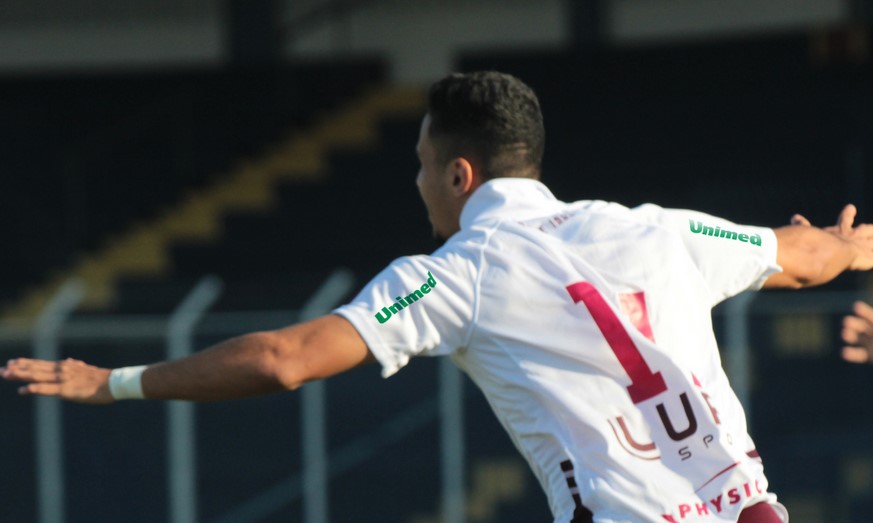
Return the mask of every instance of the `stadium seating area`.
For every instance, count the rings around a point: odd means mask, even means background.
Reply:
[[[378,59],[343,62],[303,63],[277,69],[218,70],[114,73],[0,78],[0,136],[4,144],[4,174],[0,182],[2,193],[2,230],[9,248],[0,264],[3,268],[0,303],[18,300],[24,288],[46,278],[48,273],[69,267],[80,253],[94,251],[114,235],[124,234],[134,223],[149,219],[190,192],[214,182],[238,163],[263,151],[265,147],[382,80],[383,65]]]
[[[873,191],[863,185],[871,170],[860,151],[873,151],[870,65],[841,60],[812,60],[807,36],[787,36],[776,39],[639,49],[612,49],[585,56],[555,51],[469,53],[459,59],[460,70],[497,69],[519,75],[539,93],[546,119],[547,141],[544,179],[562,199],[608,199],[631,205],[647,202],[702,210],[741,222],[778,226],[798,211],[817,223],[830,223],[845,201],[854,201],[868,218],[873,210]],[[235,163],[258,154],[292,129],[303,132],[325,111],[349,102],[385,78],[378,60],[305,65],[278,71],[214,71],[0,80],[0,96],[15,103],[0,105],[0,139],[11,145],[2,195],[7,249],[0,300],[15,301],[23,287],[69,265],[80,251],[98,249],[101,242],[219,180]],[[317,182],[287,180],[276,185],[271,206],[223,213],[221,239],[192,238],[172,244],[169,275],[130,274],[120,279],[111,308],[86,314],[167,314],[202,275],[218,274],[228,286],[215,311],[296,310],[335,266],[350,267],[361,284],[396,256],[430,251],[429,226],[414,185],[417,162],[414,152],[420,113],[382,117],[377,141],[367,149],[345,148],[331,151],[325,177]],[[779,343],[766,322],[756,326],[755,432],[775,485],[793,496],[832,497],[846,513],[866,514],[870,503],[859,497],[835,497],[846,468],[833,461],[838,447],[867,438],[873,429],[873,411],[845,399],[872,396],[873,379],[831,359],[787,357],[771,348]],[[145,522],[163,520],[163,406],[143,404],[103,412],[64,406],[70,521],[126,520],[119,514],[140,514]],[[205,521],[212,521],[250,497],[280,481],[299,466],[299,399],[279,397],[198,408],[200,503]],[[438,429],[435,421],[389,449],[389,454],[343,473],[332,484],[336,522],[386,522],[433,521],[439,504]],[[432,401],[436,378],[434,362],[424,361],[384,384],[374,372],[356,372],[329,383],[331,448],[339,448],[405,409]],[[483,463],[470,463],[470,485],[478,466],[516,457],[478,392],[468,390],[468,453]],[[523,493],[491,503],[491,514],[474,521],[541,521],[548,508],[531,474],[523,471]],[[63,351],[113,366],[162,358],[160,343],[127,344],[123,352],[72,344]],[[15,521],[30,521],[30,456],[21,455],[22,477],[0,489],[24,501],[7,509]],[[32,437],[30,404],[0,402],[3,419],[14,419],[16,448],[27,448]],[[814,444],[824,444],[808,460],[826,474],[826,484],[807,477],[792,458]],[[300,505],[287,506],[263,521],[298,521]],[[813,412],[832,416],[824,426],[808,427]],[[836,288],[855,289],[864,280],[841,278]],[[858,442],[855,454],[873,461],[868,449]],[[114,433],[98,433],[108,417]],[[136,452],[124,441],[134,436],[139,439]],[[201,335],[200,346],[216,340]]]

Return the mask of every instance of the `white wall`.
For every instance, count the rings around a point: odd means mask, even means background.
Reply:
[[[223,58],[223,24],[221,20],[221,2],[214,0],[0,0],[0,71],[57,70],[122,66],[129,67],[219,63]]]
[[[360,10],[346,20],[289,43],[287,51],[293,55],[315,56],[336,53],[386,53],[394,67],[394,76],[398,81],[424,83],[451,71],[455,54],[460,50],[482,48],[537,46],[560,46],[568,42],[570,34],[565,12],[568,6],[564,0],[422,0],[412,1],[392,0]]]
[[[223,0],[0,0],[0,72],[126,66],[217,64],[226,60]],[[568,15],[571,0],[384,0],[326,25],[316,27],[285,43],[287,55],[308,57],[338,54],[385,54],[393,65],[393,76],[400,81],[424,83],[449,71],[458,51],[480,48],[506,48],[562,46],[571,39]],[[680,38],[706,38],[730,34],[831,25],[847,19],[849,0],[606,0],[605,33],[611,42],[621,44]],[[330,0],[285,0],[283,18],[292,17]]]
[[[398,80],[409,82],[426,82],[449,71],[458,49],[534,46],[563,46],[571,41],[568,0],[391,0],[355,13],[347,19],[288,43],[287,52],[294,55],[315,56],[336,53],[384,52],[390,56]],[[785,30],[832,25],[848,18],[848,0],[607,0],[604,10],[605,36],[609,42],[620,45],[691,38],[709,38],[774,30]]]
[[[607,20],[607,32],[611,41],[619,43],[636,43],[657,40],[695,38],[712,38],[726,35],[833,25],[847,19],[849,14],[849,0],[611,0]]]

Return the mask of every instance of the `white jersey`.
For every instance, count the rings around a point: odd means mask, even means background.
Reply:
[[[647,205],[632,209],[602,201],[559,202],[541,182],[525,179],[496,179],[478,188],[463,208],[460,231],[430,256],[401,257],[371,281],[351,303],[334,311],[352,322],[383,367],[383,376],[391,376],[416,355],[448,355],[477,384],[545,490],[556,522],[568,523],[588,509],[598,522],[735,522],[743,506],[774,500],[747,428],[743,410],[722,369],[711,322],[711,307],[748,288],[759,288],[770,274],[781,270],[776,264],[776,237],[771,229],[742,226],[706,214]]]

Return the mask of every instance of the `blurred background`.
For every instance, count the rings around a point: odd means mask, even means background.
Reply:
[[[845,202],[856,203],[862,221],[873,221],[873,100],[869,0],[205,0],[1,0],[0,10],[0,356],[76,357],[102,366],[123,366],[176,357],[236,334],[286,325],[341,305],[393,258],[435,248],[414,184],[417,163],[414,151],[427,85],[449,71],[495,69],[518,75],[539,93],[547,126],[544,180],[561,199],[607,199],[631,206],[646,202],[709,212],[741,223],[778,226],[800,212],[818,225],[832,224]],[[270,398],[204,405],[132,402],[97,409],[17,396],[13,384],[0,383],[0,441],[4,450],[0,487],[0,522],[335,522],[430,523],[551,521],[545,497],[478,392],[446,364],[423,358],[387,381],[372,367]],[[873,277],[853,273],[820,290],[738,296],[713,312],[726,367],[744,403],[774,490],[792,511],[792,522],[869,522],[873,507],[873,368],[840,362],[839,322],[855,298],[871,296]]]

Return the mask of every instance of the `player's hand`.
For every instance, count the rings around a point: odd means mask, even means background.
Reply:
[[[58,397],[62,399],[82,403],[102,404],[114,402],[108,387],[110,370],[89,365],[79,360],[69,359],[61,361],[49,361],[24,358],[8,360],[6,367],[0,367],[0,377],[6,380],[25,382],[18,390],[21,395],[37,395]]]
[[[846,361],[857,363],[873,362],[873,307],[863,301],[856,301],[853,308],[854,315],[846,316],[843,321],[842,338],[848,345],[843,348],[842,355]]]
[[[873,224],[862,224],[854,225],[854,221],[857,214],[857,209],[853,204],[848,204],[841,211],[835,225],[826,227],[822,229],[836,235],[853,244],[857,250],[856,258],[849,267],[852,270],[866,270],[873,269]],[[789,222],[793,225],[811,226],[810,220],[799,214],[794,214]]]
[[[857,213],[856,207],[852,204],[848,204],[843,208],[838,217],[836,225],[823,227],[823,230],[837,234],[848,235],[852,235],[852,226]],[[811,222],[802,215],[796,214],[791,217],[790,224],[797,225],[812,226]]]

